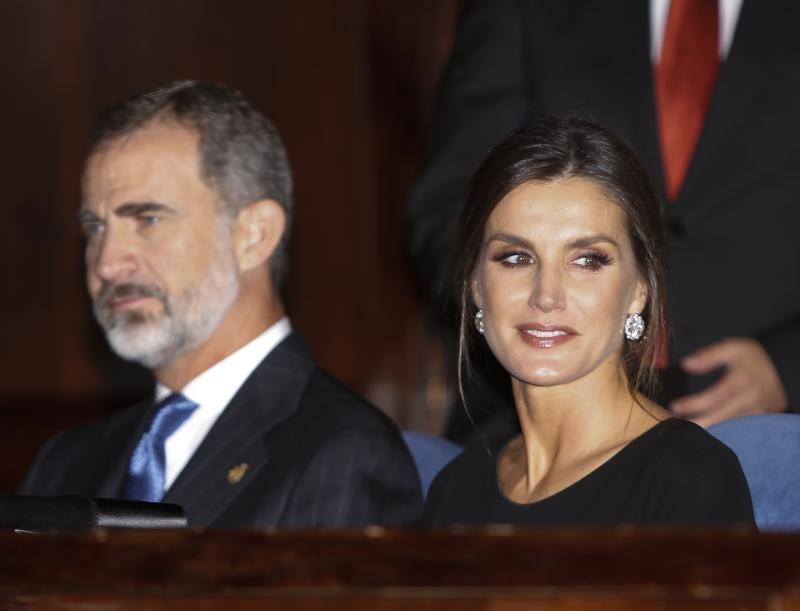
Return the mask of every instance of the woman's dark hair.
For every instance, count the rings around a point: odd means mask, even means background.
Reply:
[[[474,174],[465,206],[460,219],[455,257],[455,295],[459,312],[459,386],[461,390],[462,372],[469,363],[469,349],[471,334],[475,333],[472,321],[476,311],[470,292],[470,282],[484,245],[485,226],[493,210],[502,199],[520,185],[534,181],[543,182],[579,178],[593,182],[623,211],[637,266],[648,287],[648,299],[642,314],[646,324],[646,331],[640,342],[624,341],[623,362],[629,381],[635,389],[652,398],[657,388],[656,362],[665,342],[667,292],[664,241],[660,201],[646,167],[622,140],[606,129],[585,120],[536,114],[492,150]]]

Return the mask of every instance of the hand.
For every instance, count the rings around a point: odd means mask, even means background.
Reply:
[[[752,338],[727,338],[700,349],[681,360],[682,368],[692,374],[708,373],[719,367],[725,367],[724,375],[711,386],[703,391],[676,399],[670,406],[671,411],[677,416],[689,419],[705,427],[715,423],[741,415],[782,411],[788,406],[788,399],[777,372],[769,356],[761,345]]]

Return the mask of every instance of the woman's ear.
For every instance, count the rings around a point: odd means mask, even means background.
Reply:
[[[472,277],[469,281],[469,287],[471,296],[474,303],[478,309],[482,309],[483,303],[480,285],[476,275],[474,273]]]
[[[269,199],[264,199],[248,205],[239,212],[235,222],[234,241],[237,263],[241,274],[261,266],[268,262],[278,245],[286,228],[286,218],[285,211],[276,201]]]
[[[643,279],[639,279],[634,289],[634,297],[628,309],[628,314],[642,313],[644,310],[647,303],[649,292],[647,284]]]

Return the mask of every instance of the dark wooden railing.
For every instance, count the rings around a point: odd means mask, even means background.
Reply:
[[[720,530],[702,529],[525,530],[501,528],[439,532],[368,529],[361,531],[250,532],[238,531],[102,531],[80,534],[34,534],[0,533],[0,608],[99,609],[241,609],[412,610],[445,609],[507,611],[527,609],[719,609],[800,610],[800,535],[759,534],[747,529]]]

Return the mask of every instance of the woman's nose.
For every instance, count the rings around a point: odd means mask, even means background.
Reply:
[[[562,273],[557,266],[546,266],[540,265],[535,269],[533,281],[528,303],[531,308],[539,309],[543,312],[547,312],[564,309],[566,301],[563,289],[563,282]]]

